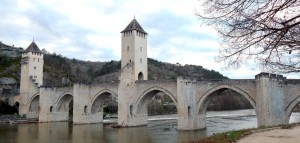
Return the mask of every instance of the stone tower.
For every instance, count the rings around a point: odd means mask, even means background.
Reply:
[[[132,99],[132,92],[135,88],[136,82],[138,80],[147,80],[148,75],[147,66],[147,34],[140,25],[135,18],[129,23],[129,24],[121,33],[121,38],[122,42],[121,47],[122,50],[121,68],[120,80],[118,88],[118,101],[123,101],[118,103],[118,124],[125,126],[135,126],[135,121],[140,119],[134,116],[135,107]]]
[[[148,75],[147,66],[147,34],[140,25],[135,18],[129,23],[129,24],[121,33],[122,44],[121,45],[122,50],[121,71],[120,79],[122,82],[129,83],[135,82],[137,80],[147,80]]]
[[[38,87],[42,85],[43,83],[43,66],[44,62],[43,58],[43,54],[34,41],[28,46],[28,48],[22,54],[21,66],[21,70],[20,91],[20,101],[19,114],[21,115],[28,114],[29,110],[30,103],[33,97],[38,94],[39,91]]]

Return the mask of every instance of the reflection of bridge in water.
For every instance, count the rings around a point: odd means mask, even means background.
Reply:
[[[288,123],[292,110],[300,100],[299,92],[300,80],[290,80],[286,79],[280,75],[276,75],[265,73],[258,74],[255,79],[235,80],[204,80],[198,81],[180,78],[176,80],[169,80],[155,81],[147,80],[147,34],[135,19],[122,31],[122,61],[119,82],[92,84],[75,84],[71,87],[50,87],[42,86],[43,80],[43,55],[35,43],[33,41],[22,56],[21,84],[20,95],[14,99],[20,103],[20,115],[26,115],[27,118],[36,118],[41,122],[67,121],[69,117],[69,104],[73,100],[73,122],[76,124],[103,122],[103,106],[105,100],[116,100],[118,103],[118,124],[125,126],[138,126],[147,124],[147,102],[152,99],[155,95],[163,93],[171,98],[178,111],[178,129],[183,130],[192,130],[206,128],[206,109],[211,98],[213,98],[214,93],[226,89],[232,90],[238,93],[247,99],[255,109],[259,126],[265,126],[283,124]]]

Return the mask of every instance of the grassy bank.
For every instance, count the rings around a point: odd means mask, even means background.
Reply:
[[[296,126],[299,126],[300,124],[295,124],[282,125],[267,127],[263,127],[248,129],[239,130],[235,131],[231,131],[222,133],[215,134],[211,136],[200,140],[195,142],[189,142],[192,143],[228,143],[235,142],[243,137],[253,133],[262,132],[275,129],[288,129],[292,128]]]

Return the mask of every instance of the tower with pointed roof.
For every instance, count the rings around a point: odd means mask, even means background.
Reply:
[[[122,82],[129,83],[134,82],[137,80],[147,80],[148,75],[147,66],[147,34],[135,18],[129,23],[129,25],[122,31],[121,32],[121,40],[122,38],[121,45],[122,51],[121,72],[120,79]]]
[[[20,107],[19,114],[21,115],[28,114],[29,110],[28,104],[30,101],[32,97],[30,96],[36,95],[40,92],[39,91],[38,87],[42,85],[43,85],[43,66],[44,62],[43,57],[44,56],[42,52],[38,47],[34,41],[28,46],[28,48],[22,53],[21,66],[21,70],[20,91]]]

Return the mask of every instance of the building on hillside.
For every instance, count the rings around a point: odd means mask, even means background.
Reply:
[[[13,58],[20,57],[23,51],[24,51],[23,48],[19,47],[10,46],[5,44],[0,41],[0,56],[4,56]]]

